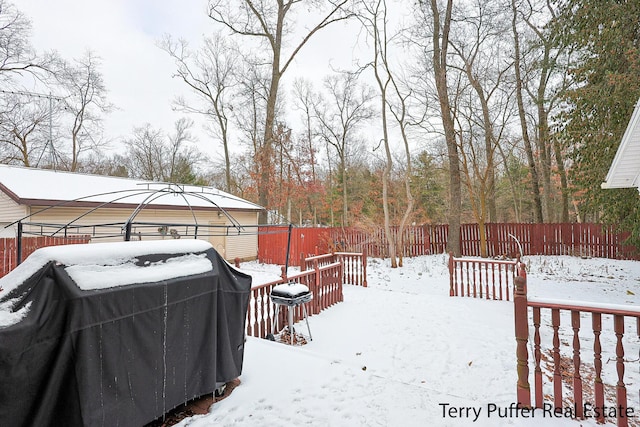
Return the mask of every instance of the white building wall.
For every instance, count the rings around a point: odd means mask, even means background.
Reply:
[[[12,223],[26,216],[28,212],[27,207],[17,203],[3,192],[0,192],[0,237],[16,237],[17,225],[8,226]]]

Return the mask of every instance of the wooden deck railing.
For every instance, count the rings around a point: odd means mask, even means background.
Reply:
[[[520,261],[519,257],[513,260],[476,259],[466,258],[456,258],[450,253],[448,264],[450,279],[450,296],[461,296],[499,300],[510,300],[510,295],[513,291],[514,279],[516,275],[516,267]]]
[[[517,347],[517,399],[519,404],[525,407],[531,407],[531,392],[529,382],[529,357],[527,347],[529,343],[529,307],[532,311],[534,371],[533,375],[534,385],[535,407],[551,413],[565,413],[568,407],[572,416],[579,419],[594,418],[600,423],[616,418],[617,426],[628,426],[630,417],[637,418],[639,409],[628,406],[625,378],[625,364],[632,360],[638,367],[637,354],[632,354],[625,360],[625,335],[640,338],[640,307],[634,306],[528,298],[526,291],[526,274],[523,267],[516,278],[516,288],[514,300],[515,327]],[[607,402],[603,366],[609,359],[615,363],[615,372],[611,374],[615,379],[615,404],[611,404],[612,396]],[[544,337],[551,343],[551,350],[543,349],[541,325],[550,325],[552,331]],[[570,381],[564,387],[572,390],[566,401],[563,393],[563,375],[570,375]],[[591,318],[591,332],[581,331],[582,318]],[[545,394],[543,388],[546,377],[552,381],[552,395]],[[570,355],[562,355],[561,342],[568,346],[571,341]],[[540,361],[551,367],[552,372],[545,376]],[[584,341],[593,341],[590,351],[582,351]],[[593,353],[593,365],[587,362],[590,358],[583,353]],[[613,320],[609,327],[603,321],[603,317]],[[561,329],[563,317],[568,328]],[[631,324],[625,329],[625,320],[632,320]],[[553,403],[545,403],[545,397]]]
[[[313,294],[313,299],[307,303],[308,315],[318,314],[323,310],[343,300],[343,287],[344,267],[342,261],[322,265],[315,259],[312,268],[291,276],[287,277],[283,268],[283,275],[281,279],[252,288],[246,322],[247,335],[263,338],[271,333],[275,320],[275,306],[271,301],[269,296],[273,287],[277,285],[294,281],[306,285]],[[294,323],[302,318],[302,306],[297,306],[294,312]],[[286,310],[281,310],[279,316],[281,316],[279,325],[285,324]]]
[[[320,267],[337,262],[343,263],[343,283],[367,287],[366,273],[367,257],[366,250],[360,253],[352,252],[338,252],[308,257],[302,256],[300,262],[301,269],[307,270],[315,268],[316,261]]]

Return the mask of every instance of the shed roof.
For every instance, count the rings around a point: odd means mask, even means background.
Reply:
[[[174,209],[194,208],[199,209],[248,210],[255,211],[262,210],[260,206],[236,196],[211,187],[205,187],[157,182],[124,178],[76,173],[5,165],[0,165],[0,189],[19,204],[34,206],[50,206],[63,203],[67,206],[95,206],[103,204],[108,207],[129,207],[143,204],[157,208]]]
[[[605,180],[600,186],[604,189],[637,187],[640,192],[640,99],[635,108],[614,159]]]

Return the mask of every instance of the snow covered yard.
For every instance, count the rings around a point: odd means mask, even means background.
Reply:
[[[446,255],[435,255],[405,259],[405,267],[391,270],[386,260],[370,259],[368,265],[368,288],[345,286],[344,301],[309,319],[313,340],[306,345],[295,347],[249,337],[246,346],[242,382],[228,398],[212,406],[209,413],[182,420],[181,426],[395,426],[439,426],[488,425],[541,426],[596,425],[595,420],[572,421],[540,411],[529,413],[514,410],[513,403],[516,398],[515,345],[512,302],[450,297]],[[525,257],[529,272],[528,281],[529,296],[640,305],[640,262],[564,257]],[[640,419],[640,348],[634,325],[628,325],[625,340],[628,405],[635,410],[635,423]],[[279,275],[279,267],[246,262],[241,269],[254,277],[254,285],[272,280]],[[585,335],[582,354],[583,362],[592,361],[594,355],[587,338],[591,332],[590,321],[584,320],[580,335]],[[563,318],[562,352],[571,355],[571,330]],[[605,382],[615,385],[614,364],[603,355]],[[606,338],[603,330],[603,348],[616,339]],[[543,314],[543,325],[549,324],[548,315]],[[610,323],[603,318],[603,327],[610,328]],[[301,322],[297,331],[307,332]],[[550,328],[541,333],[551,334]]]

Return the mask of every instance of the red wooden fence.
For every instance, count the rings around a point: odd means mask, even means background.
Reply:
[[[555,224],[491,223],[486,225],[487,241],[487,256],[492,257],[506,256],[513,257],[522,250],[522,255],[568,255],[602,257],[616,259],[640,259],[640,255],[635,248],[624,244],[624,240],[628,237],[628,233],[615,233],[612,227],[595,224],[575,223]],[[371,229],[343,228],[292,228],[289,265],[298,265],[300,256],[306,257],[323,253],[342,251],[367,252],[371,257],[388,257],[388,247],[383,227]],[[448,225],[408,226],[404,231],[402,253],[405,256],[427,255],[445,252],[448,234]],[[267,263],[284,264],[287,245],[287,226],[260,227],[258,241],[258,260]],[[462,256],[480,256],[480,240],[478,224],[462,224],[461,229],[460,247]],[[397,227],[393,227],[391,233],[397,233]]]
[[[90,236],[56,237],[40,236],[35,237],[22,237],[22,260],[26,259],[33,252],[41,247],[61,245],[71,244],[88,243],[90,240]],[[18,265],[17,258],[17,238],[0,238],[0,277],[4,276]]]
[[[633,353],[625,359],[625,335],[640,338],[640,308],[635,306],[537,299],[528,299],[526,291],[526,274],[523,268],[516,279],[516,290],[514,298],[515,327],[517,347],[517,404],[531,408],[531,393],[529,379],[529,356],[527,348],[529,341],[529,306],[532,310],[535,407],[549,413],[566,414],[569,407],[572,418],[594,418],[600,423],[616,420],[618,426],[628,426],[630,417],[637,417],[637,409],[628,405],[625,377],[625,364],[631,362],[638,366]],[[610,360],[614,362],[615,396],[607,397],[603,366]],[[551,344],[550,352],[543,350],[541,325],[551,325],[551,332],[545,337]],[[591,333],[581,332],[581,319],[591,317]],[[581,352],[581,342],[593,340],[592,351]],[[552,395],[545,393],[543,387],[547,377],[552,383]],[[552,367],[552,373],[544,375],[541,365],[543,360]],[[563,394],[563,375],[568,383],[564,388],[572,391],[567,399]],[[568,346],[571,341],[571,355],[563,355],[561,345]],[[582,359],[588,359],[584,353],[593,354],[593,364],[585,363]],[[603,322],[603,317],[612,319],[611,328]],[[563,314],[567,325],[566,331],[561,330]],[[542,320],[542,310],[550,313],[550,320],[546,317]],[[625,319],[631,320],[630,328],[625,328]],[[545,398],[553,401],[545,404]]]

